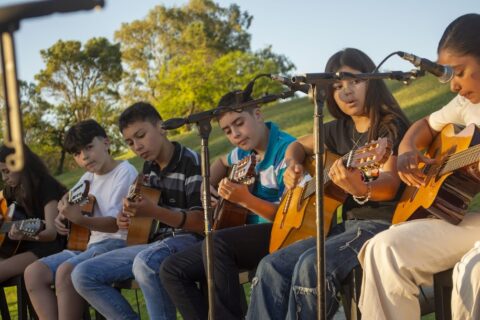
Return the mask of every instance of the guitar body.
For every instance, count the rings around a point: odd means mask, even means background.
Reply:
[[[426,181],[426,185],[419,188],[407,186],[394,212],[393,223],[399,223],[404,221],[432,216],[443,219],[454,224],[458,224],[463,218],[466,212],[469,203],[472,199],[480,190],[480,184],[463,168],[442,175],[434,174],[441,169],[439,165],[426,166],[422,169],[429,177]],[[480,143],[480,133],[478,129],[475,125],[470,125],[461,131],[457,130],[454,125],[450,124],[445,127],[433,142],[426,154],[428,157],[440,160],[449,155],[453,155],[466,150],[470,147]]]
[[[270,248],[270,254],[297,241],[312,237],[316,235],[316,197],[315,193],[304,199],[305,187],[296,186],[293,190],[289,190],[283,197],[277,210],[271,233]],[[331,182],[327,182],[324,187],[325,192],[324,201],[324,232],[326,237],[330,229],[332,221],[336,215],[336,210],[345,200],[347,196],[341,189]],[[325,153],[324,168],[329,167],[340,157],[326,150]],[[307,172],[313,176],[315,173],[315,160],[311,158],[305,160],[304,165]]]
[[[15,241],[8,238],[7,232],[3,233],[0,233],[0,257],[5,258],[11,257],[11,256],[15,255],[19,245],[21,241]],[[3,218],[2,221],[2,226],[12,221],[13,217],[9,216],[9,212],[7,202],[3,197],[0,201],[0,208],[1,214]]]
[[[219,230],[219,229],[235,227],[245,225],[247,220],[248,215],[251,211],[239,205],[222,198],[215,209],[213,217],[214,217],[213,230]],[[232,182],[248,185],[250,186],[254,183],[256,174],[255,172],[256,160],[256,155],[253,154],[245,157],[233,166],[228,178]]]
[[[67,249],[74,251],[85,251],[87,248],[90,236],[90,230],[87,228],[73,223],[69,223],[70,227],[70,231],[68,237],[67,245]],[[81,210],[83,215],[93,216],[95,201],[95,197],[91,195],[88,195],[88,199],[86,203],[81,206]]]
[[[135,216],[135,213],[129,212],[131,215],[131,219],[130,224],[128,230],[127,241],[127,245],[131,245],[144,244],[148,243],[150,235],[152,230],[152,226],[154,219],[150,217],[139,217]],[[161,193],[160,190],[142,185],[140,187],[140,193],[144,198],[148,199],[154,203],[157,204],[159,201]]]
[[[235,204],[223,199],[221,199],[215,211],[214,216],[219,218],[214,220],[213,230],[217,230],[225,228],[229,228],[244,225],[246,222],[249,210],[239,205]]]

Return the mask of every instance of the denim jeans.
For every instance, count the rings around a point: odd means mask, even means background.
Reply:
[[[148,312],[151,319],[176,319],[176,310],[160,281],[158,273],[162,262],[166,257],[183,250],[198,242],[199,238],[192,234],[182,234],[149,244],[133,246],[115,250],[77,265],[72,274],[72,281],[76,290],[83,297],[96,309],[108,319],[138,319],[139,317],[132,309],[130,305],[118,291],[111,286],[115,282],[124,281],[135,277],[143,293],[146,303]]]
[[[313,319],[316,315],[316,302],[317,296],[316,285],[316,238],[310,238],[295,243],[264,258],[259,265],[255,277],[252,281],[251,301],[246,319]],[[343,280],[347,277],[348,273],[358,265],[357,254],[364,242],[371,238],[377,233],[388,228],[389,224],[385,221],[359,220],[348,220],[343,224],[334,226],[325,243],[326,265],[326,300],[327,318],[332,318],[338,307],[337,293]]]
[[[120,239],[106,239],[101,241],[93,243],[88,246],[87,250],[83,251],[74,251],[66,249],[60,252],[40,259],[41,262],[48,266],[51,271],[53,275],[52,279],[55,279],[58,267],[64,263],[68,263],[73,266],[77,265],[84,261],[119,248],[125,247],[127,241]]]
[[[214,249],[213,253],[214,259],[215,313],[216,319],[244,319],[244,311],[242,301],[243,290],[240,285],[238,275],[240,270],[250,270],[256,267],[260,260],[267,255],[272,224],[267,223],[257,224],[219,230],[213,234]],[[206,279],[206,260],[205,241],[204,241],[180,253],[173,255],[165,260],[161,267],[160,274],[163,284],[184,319],[208,319],[208,302],[205,295],[197,286],[196,282],[205,283]]]

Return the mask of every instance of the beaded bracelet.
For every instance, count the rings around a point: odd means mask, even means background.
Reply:
[[[367,192],[366,196],[362,196],[356,197],[358,196],[353,195],[353,200],[359,204],[362,205],[366,203],[370,200],[371,194],[371,185],[369,181],[365,182],[365,183],[367,187]]]

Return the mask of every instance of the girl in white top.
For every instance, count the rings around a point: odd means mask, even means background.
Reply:
[[[480,238],[480,213],[468,213],[460,224],[454,225],[440,219],[420,219],[398,224],[379,234],[366,243],[358,255],[364,269],[360,306],[363,319],[420,319],[420,308],[418,298],[419,292],[418,285],[432,285],[433,274],[455,267],[453,276],[452,313],[454,319],[480,319],[480,244],[475,244]],[[442,128],[450,123],[461,125],[475,124],[480,126],[480,32],[480,14],[468,14],[458,18],[447,27],[438,47],[439,63],[452,66],[455,73],[450,85],[452,91],[460,94],[444,107],[425,118],[418,121],[410,127],[400,145],[397,166],[401,179],[410,186],[419,186],[424,183],[425,176],[419,169],[419,164],[432,162],[419,151],[429,146]],[[473,179],[480,179],[479,167],[475,164],[471,173]]]

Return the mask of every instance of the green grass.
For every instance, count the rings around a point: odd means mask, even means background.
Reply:
[[[447,85],[440,85],[434,77],[428,76],[417,80],[408,86],[404,86],[396,82],[388,82],[389,86],[410,120],[414,121],[429,114],[442,106],[453,97]],[[300,98],[267,106],[262,108],[265,119],[276,122],[282,129],[297,137],[307,134],[312,133],[313,123],[313,106],[307,98]],[[213,127],[209,142],[211,160],[228,151],[231,147],[216,123],[212,121]],[[169,137],[199,152],[200,146],[200,140],[196,132],[192,132]],[[56,177],[70,188],[82,175],[82,170],[78,169],[67,172]],[[119,158],[128,160],[139,170],[143,161],[129,152]],[[135,293],[131,290],[125,290],[123,295],[135,306]],[[142,315],[142,319],[148,319],[143,298],[139,292]],[[480,209],[480,197],[477,196],[472,203],[471,209]],[[15,293],[10,290],[8,294],[8,301],[13,301]],[[332,120],[325,107],[325,121]],[[422,317],[423,320],[434,319],[434,314]],[[245,286],[248,297],[250,291],[249,286]],[[14,310],[15,305],[10,304]]]

